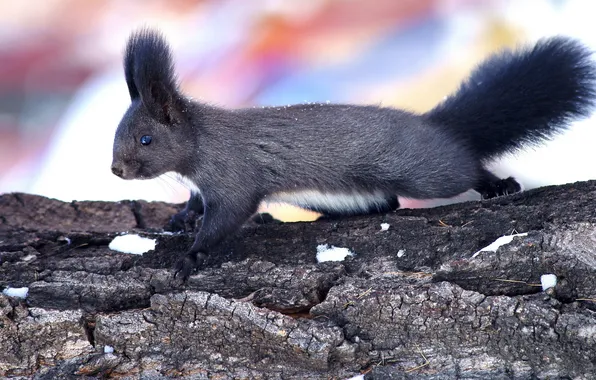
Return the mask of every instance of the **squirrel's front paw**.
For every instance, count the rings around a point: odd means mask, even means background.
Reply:
[[[202,214],[198,214],[193,211],[189,211],[185,209],[173,215],[170,219],[168,223],[165,228],[166,230],[174,232],[192,232],[195,230],[196,222],[202,218]]]
[[[193,273],[196,268],[200,268],[206,260],[207,256],[204,252],[199,252],[197,253],[190,253],[178,260],[175,266],[175,272],[174,277],[179,278],[184,282],[186,282],[191,274]]]
[[[174,214],[170,219],[168,223],[165,228],[166,230],[176,232],[181,231],[185,231],[185,226],[186,212],[182,211],[181,212]]]

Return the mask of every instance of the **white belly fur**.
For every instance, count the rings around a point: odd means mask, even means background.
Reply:
[[[301,207],[309,206],[315,208],[331,211],[336,211],[365,212],[376,206],[384,206],[387,204],[386,197],[382,192],[367,193],[360,193],[356,192],[350,193],[335,193],[321,192],[314,190],[303,190],[295,192],[283,192],[271,194],[265,198],[264,202],[278,202],[289,203]]]
[[[338,193],[322,192],[315,190],[303,190],[294,192],[282,192],[271,194],[262,200],[266,203],[288,203],[300,207],[313,207],[321,210],[341,212],[366,212],[375,207],[383,206],[387,205],[386,195],[381,192],[365,193],[354,192],[350,193]],[[191,193],[200,194],[200,190],[190,179],[178,174],[177,175],[178,180],[190,189]]]

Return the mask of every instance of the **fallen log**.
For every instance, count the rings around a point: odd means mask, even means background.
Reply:
[[[181,205],[139,201],[66,203],[25,193],[0,195],[0,289],[28,288],[24,300],[0,294],[0,376],[46,378],[88,376],[147,378],[179,377],[198,378],[347,378],[365,373],[365,379],[460,379],[591,378],[596,370],[596,181],[537,189],[488,201],[464,203],[430,209],[400,210],[387,214],[303,223],[249,223],[211,255],[205,267],[183,284],[173,278],[172,263],[192,244],[192,233],[165,233],[163,228]],[[110,250],[108,243],[125,232],[156,240],[155,248],[140,256]],[[347,248],[355,254],[342,261],[316,262],[317,245]],[[548,274],[556,275],[556,285],[544,291],[540,281]]]

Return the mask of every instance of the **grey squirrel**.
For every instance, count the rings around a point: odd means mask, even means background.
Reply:
[[[190,99],[179,91],[170,48],[158,30],[142,29],[130,35],[124,55],[124,71],[131,102],[116,131],[113,149],[112,173],[124,179],[151,179],[167,172],[177,172],[193,189],[186,210],[203,212],[202,225],[191,248],[176,264],[176,273],[185,279],[203,263],[210,251],[225,238],[238,230],[256,211],[261,202],[281,201],[332,215],[352,215],[387,211],[398,207],[397,195],[418,199],[447,198],[475,188],[485,199],[520,191],[520,186],[514,178],[500,179],[482,166],[489,160],[523,146],[539,143],[566,129],[571,121],[589,115],[595,103],[596,70],[589,50],[576,40],[563,37],[542,39],[533,46],[494,54],[477,66],[455,92],[427,113],[419,114],[388,107],[346,104],[302,104],[289,106],[239,109],[224,109]]]

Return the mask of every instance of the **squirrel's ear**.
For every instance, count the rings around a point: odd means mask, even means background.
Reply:
[[[161,121],[169,124],[176,121],[176,112],[175,103],[177,102],[178,96],[176,89],[168,88],[168,86],[161,82],[152,82],[141,94],[141,98],[143,103],[152,116]]]
[[[170,49],[166,41],[159,32],[149,29],[141,29],[131,35],[126,48],[124,59],[124,68],[126,80],[132,101],[140,99],[151,115],[162,122],[170,123],[176,120],[176,106],[180,101],[180,95],[178,91]]]
[[[130,41],[127,48],[124,59],[124,64],[125,78],[129,93],[132,101],[138,100],[141,97],[134,81],[134,57],[130,49]]]

